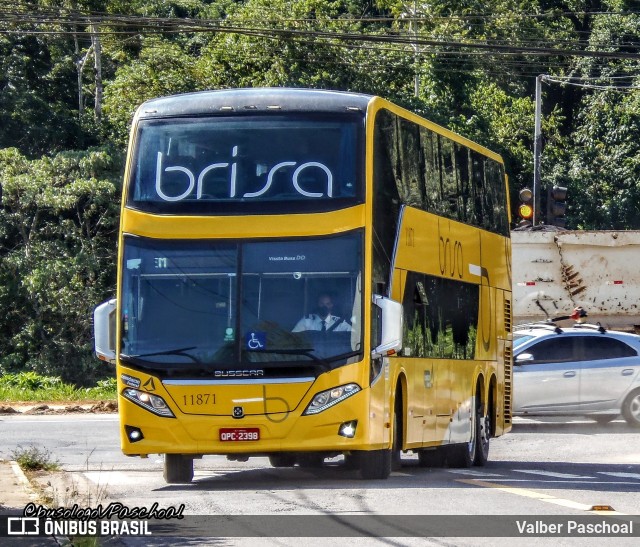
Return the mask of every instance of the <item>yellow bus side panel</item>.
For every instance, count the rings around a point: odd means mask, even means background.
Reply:
[[[505,359],[504,340],[509,337],[510,323],[505,317],[511,282],[508,238],[473,228],[459,222],[441,218],[406,206],[399,233],[391,298],[403,302],[407,270],[479,285],[478,334],[474,361],[404,357],[393,358],[395,374],[404,374],[408,380],[407,399],[405,403],[405,448],[432,446],[460,441],[467,434],[472,398],[475,394],[477,378],[482,378],[481,395],[486,405],[490,396],[490,383],[494,383],[493,399],[496,416],[496,435],[506,431],[504,424],[505,411],[503,401],[505,375],[501,367]]]
[[[121,232],[154,238],[183,239],[235,239],[265,237],[284,237],[338,234],[364,225],[365,205],[353,207],[327,213],[287,215],[234,216],[223,217],[203,216],[193,217],[155,216],[123,207]]]
[[[442,218],[410,207],[405,207],[398,240],[395,267],[400,269],[420,272],[461,281],[478,284],[480,280],[475,267],[481,267],[479,231],[458,222]],[[402,294],[393,294],[392,298],[402,301]]]

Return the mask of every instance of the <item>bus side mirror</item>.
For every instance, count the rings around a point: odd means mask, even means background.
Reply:
[[[111,363],[115,363],[116,315],[116,300],[112,299],[97,306],[94,311],[94,343],[96,356],[101,360]]]
[[[379,326],[378,341],[379,345],[372,350],[372,358],[393,355],[399,352],[402,347],[403,321],[403,309],[401,304],[386,297],[378,295],[373,295],[373,304],[379,308]]]

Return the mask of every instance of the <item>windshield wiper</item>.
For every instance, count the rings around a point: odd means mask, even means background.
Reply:
[[[192,360],[193,362],[198,364],[202,364],[202,362],[194,356],[187,353],[186,352],[197,348],[197,346],[189,346],[191,347],[177,348],[173,349],[147,353],[130,355],[122,354],[122,357],[126,358],[135,359],[147,357],[156,356],[176,355],[185,357]]]

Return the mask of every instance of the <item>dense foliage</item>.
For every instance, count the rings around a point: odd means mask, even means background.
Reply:
[[[506,158],[513,196],[532,180],[535,77],[544,73],[542,184],[569,187],[568,225],[573,228],[624,229],[640,227],[640,11],[635,0],[299,0],[33,0],[29,2],[0,0],[0,281],[0,374],[30,370],[82,383],[103,376],[105,368],[92,358],[91,310],[114,291],[119,191],[130,118],[141,101],[156,96],[195,90],[235,87],[286,86],[348,90],[382,95],[500,152]]]

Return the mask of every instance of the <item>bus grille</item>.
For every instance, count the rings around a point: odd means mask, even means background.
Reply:
[[[512,424],[512,351],[511,342],[507,342],[504,349],[504,420],[505,424]]]
[[[505,298],[504,307],[504,319],[505,331],[510,334],[512,330],[512,314],[511,301]]]

